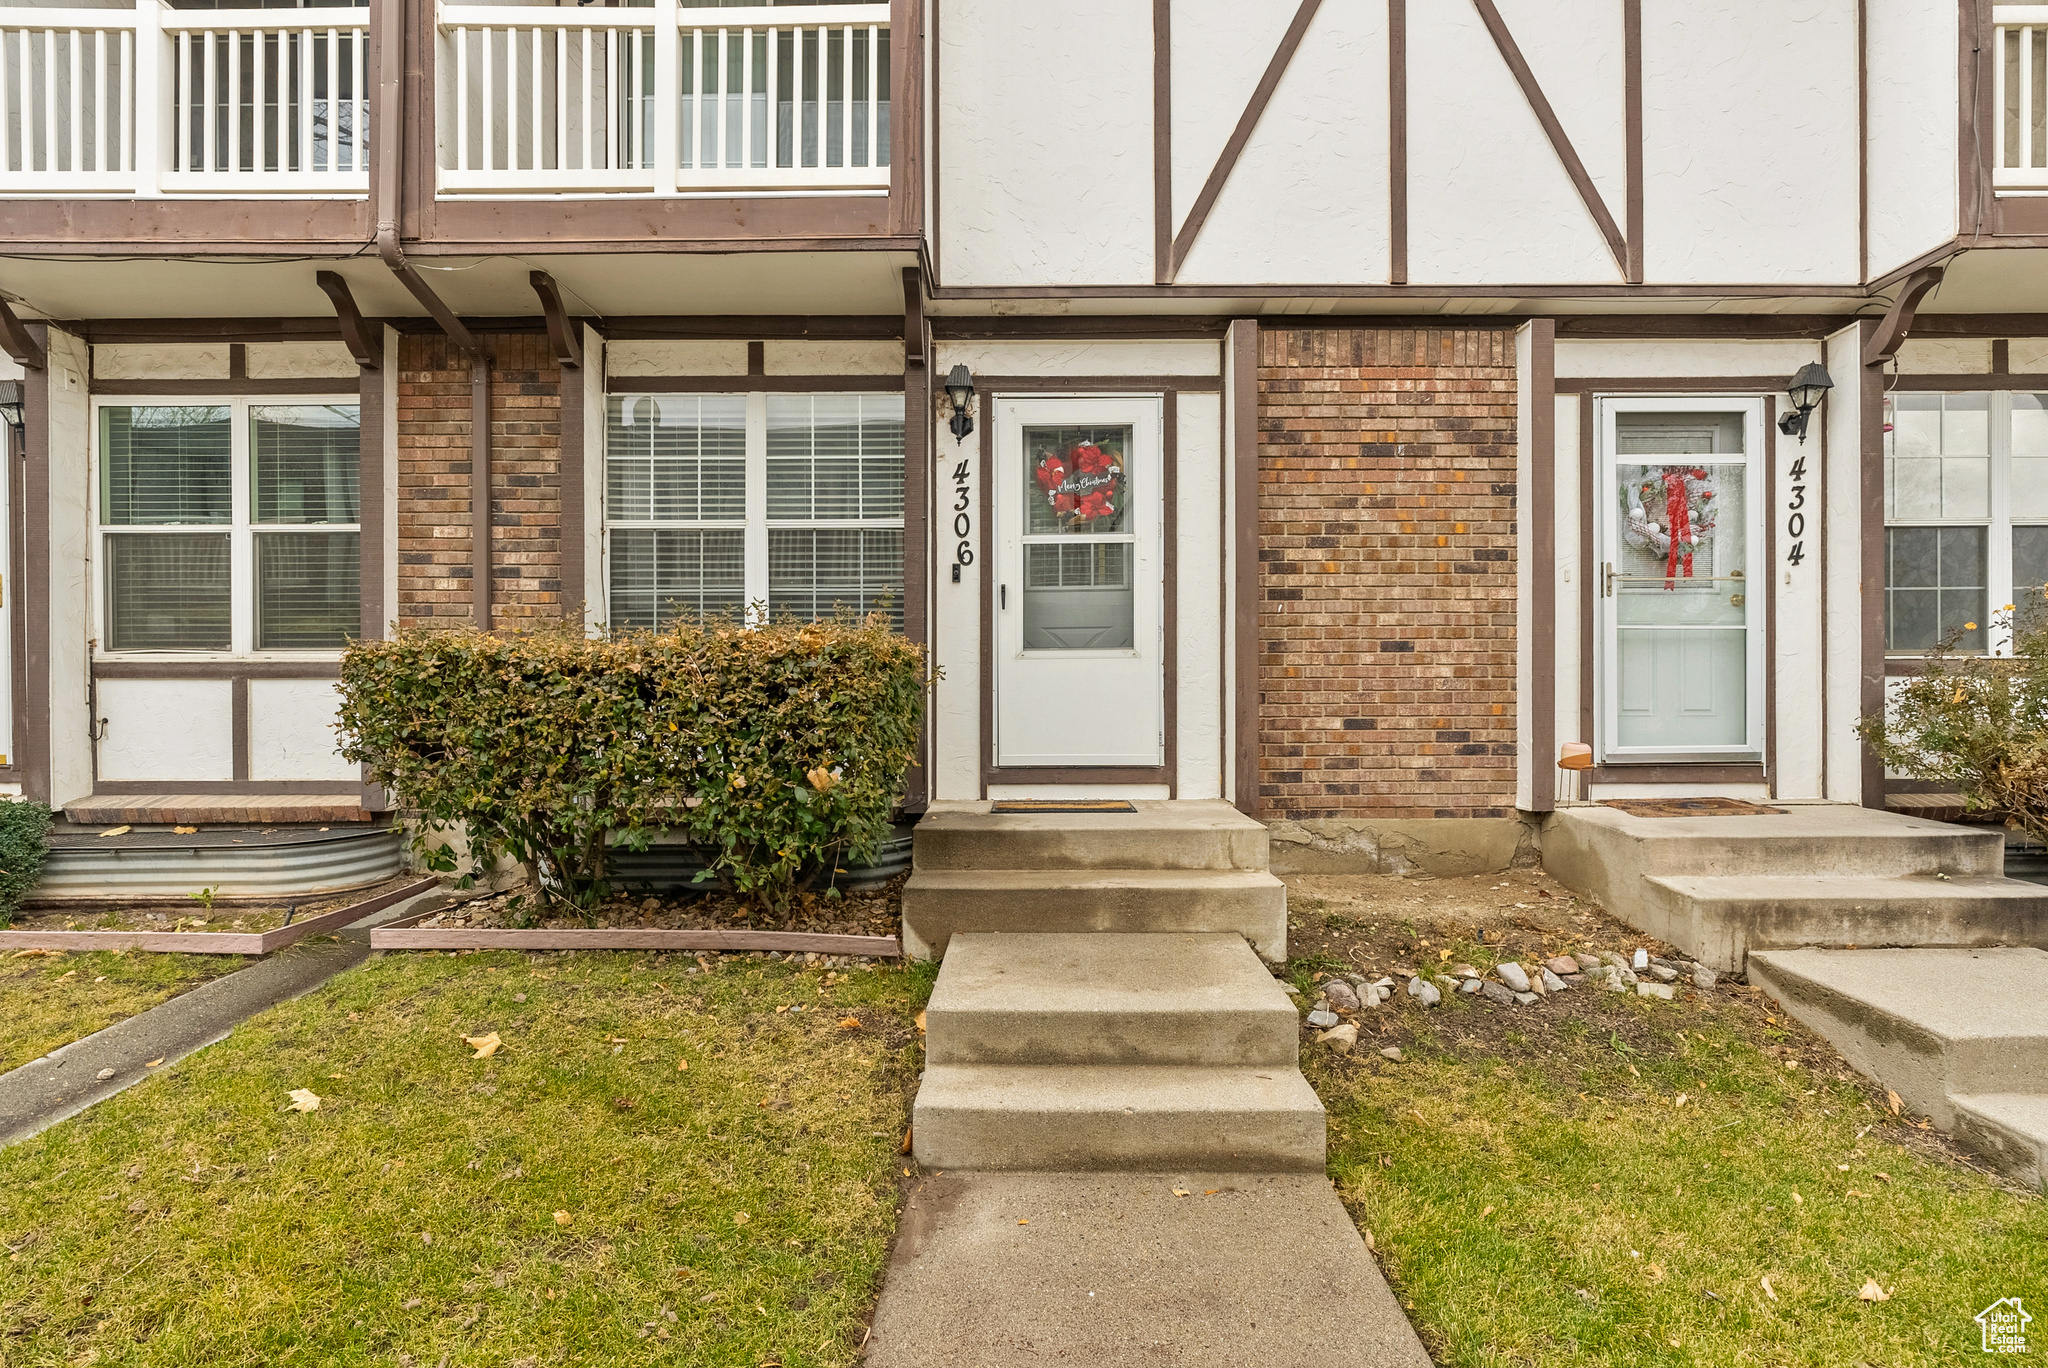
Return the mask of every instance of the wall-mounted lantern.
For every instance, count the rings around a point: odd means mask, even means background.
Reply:
[[[964,364],[954,364],[943,384],[952,406],[952,415],[948,426],[959,443],[974,431],[974,421],[968,410],[975,393],[972,376]]]
[[[1834,383],[1823,365],[1818,362],[1807,362],[1788,383],[1787,393],[1793,410],[1781,416],[1778,424],[1780,432],[1788,436],[1796,436],[1801,444],[1805,442],[1810,415]]]

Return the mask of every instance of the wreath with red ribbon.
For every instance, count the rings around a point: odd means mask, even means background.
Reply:
[[[1035,479],[1062,525],[1115,516],[1121,503],[1123,468],[1118,458],[1090,441],[1074,445],[1066,454],[1046,453],[1036,467]]]

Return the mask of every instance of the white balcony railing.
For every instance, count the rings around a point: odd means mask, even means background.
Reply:
[[[2048,5],[1994,6],[1993,78],[1997,136],[1993,171],[1995,189],[2048,189],[2048,126],[2044,126],[2044,114],[2048,114]]]
[[[553,8],[442,3],[439,12],[440,190],[445,193],[884,191],[889,181],[890,95],[888,3],[709,9],[660,0],[645,8]]]
[[[134,10],[0,8],[0,192],[81,194],[272,193],[357,194],[366,192],[368,134],[367,9],[176,11],[153,0],[139,0]]]

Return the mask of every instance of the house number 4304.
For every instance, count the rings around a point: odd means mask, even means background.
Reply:
[[[1806,528],[1806,460],[1803,452],[1790,468],[1788,473],[1792,482],[1787,508],[1786,533],[1790,544],[1786,556],[1787,563],[1796,566],[1804,560],[1803,535]]]

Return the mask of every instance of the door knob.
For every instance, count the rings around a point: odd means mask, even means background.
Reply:
[[[1740,608],[1745,606],[1746,598],[1744,594],[1738,593],[1730,596],[1730,605]]]

